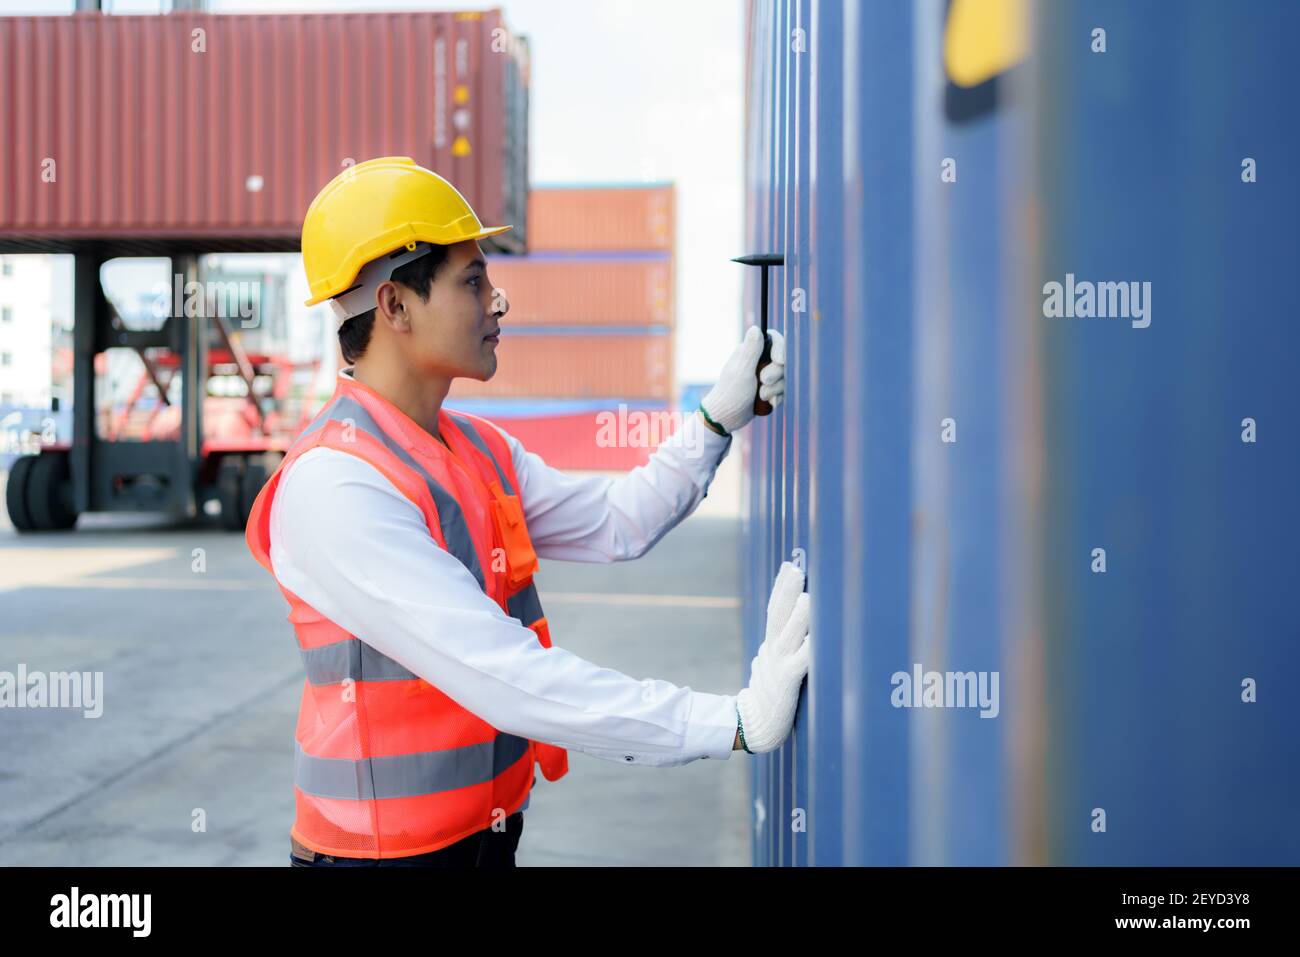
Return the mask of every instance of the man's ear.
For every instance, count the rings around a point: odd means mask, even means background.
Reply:
[[[408,328],[409,318],[401,301],[401,295],[395,282],[390,280],[381,283],[377,290],[377,316],[394,328],[403,329]]]

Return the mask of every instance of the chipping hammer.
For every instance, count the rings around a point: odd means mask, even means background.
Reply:
[[[784,256],[779,253],[760,253],[733,258],[732,261],[750,266],[760,266],[761,272],[760,323],[764,345],[755,373],[756,379],[760,371],[771,362],[771,342],[768,332],[768,267],[784,265]],[[768,416],[773,410],[772,404],[756,396],[753,409],[756,416]]]

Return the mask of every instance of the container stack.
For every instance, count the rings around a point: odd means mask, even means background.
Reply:
[[[490,381],[455,380],[447,407],[476,413],[498,423],[551,465],[570,469],[627,470],[642,464],[672,429],[674,391],[674,190],[670,184],[639,186],[533,188],[528,206],[529,252],[523,256],[496,256],[489,261],[490,280],[510,302],[498,348],[498,370]]]

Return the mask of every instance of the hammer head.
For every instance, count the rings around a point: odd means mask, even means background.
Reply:
[[[756,376],[771,360],[771,341],[767,334],[768,324],[767,308],[768,304],[768,267],[784,265],[783,253],[760,253],[733,258],[732,261],[746,265],[761,267],[760,285],[761,293],[760,325],[764,339],[763,350],[756,371]],[[755,415],[767,416],[773,411],[773,407],[763,399],[756,398],[754,404]]]
[[[777,253],[759,253],[738,257],[734,257],[731,261],[747,265],[770,266],[781,265],[785,264],[783,254]]]

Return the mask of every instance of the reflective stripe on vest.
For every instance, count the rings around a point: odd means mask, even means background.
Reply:
[[[519,620],[526,625],[531,625],[543,617],[543,611],[538,593],[534,584],[530,581],[528,585],[507,599],[507,613]]]
[[[344,680],[359,681],[379,681],[418,680],[418,676],[370,645],[355,638],[349,638],[318,647],[300,649],[308,682],[314,685],[341,684]]]
[[[502,733],[493,741],[437,751],[353,760],[317,757],[306,754],[295,741],[294,781],[300,790],[313,796],[347,800],[363,800],[414,797],[453,790],[491,781],[525,756],[529,745],[528,739]]]
[[[475,446],[492,462],[507,494],[516,494],[510,478],[490,450],[486,442],[479,432],[477,428],[470,420],[454,413],[448,413]]]

